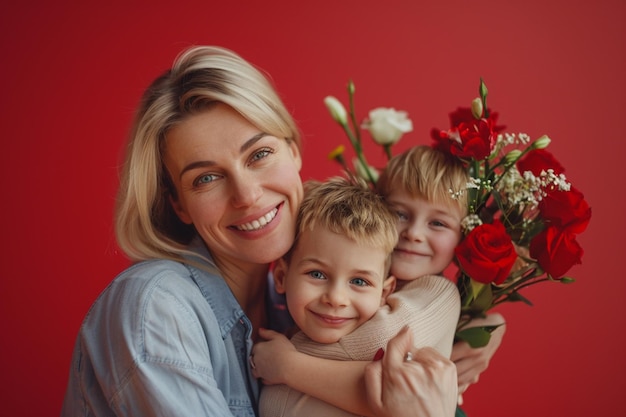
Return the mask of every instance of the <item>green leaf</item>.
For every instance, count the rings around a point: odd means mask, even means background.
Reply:
[[[513,302],[517,302],[521,301],[525,303],[530,306],[533,306],[533,304],[530,300],[523,296],[519,293],[519,292],[515,291],[508,296],[507,300]]]
[[[456,338],[462,340],[466,341],[472,348],[477,348],[486,346],[490,340],[491,334],[494,330],[502,325],[492,325],[488,326],[471,327],[456,332]]]
[[[472,298],[474,299],[478,298],[479,295],[482,289],[484,288],[485,284],[480,283],[472,279],[471,278],[470,283]]]
[[[461,330],[456,333],[457,338],[465,341],[473,348],[483,347],[487,345],[490,339],[491,335],[489,331],[482,327],[474,327]]]
[[[457,405],[456,411],[455,413],[455,417],[467,417],[466,413]]]
[[[563,276],[565,277],[560,278],[558,281],[564,284],[570,284],[575,282],[575,279],[571,277]]]
[[[472,286],[474,291],[476,291],[474,287],[480,288],[478,292],[474,292],[475,296],[472,305],[472,310],[476,312],[476,313],[481,312],[481,313],[486,311],[492,306],[493,300],[493,295],[492,288],[490,284],[483,284],[477,283],[472,279]]]

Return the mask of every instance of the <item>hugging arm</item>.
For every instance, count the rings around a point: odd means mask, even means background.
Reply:
[[[390,341],[383,359],[377,362],[351,361],[336,361],[314,357],[298,352],[284,336],[270,331],[263,331],[262,335],[270,340],[257,344],[254,351],[255,373],[267,383],[281,383],[353,413],[365,416],[385,417],[403,415],[409,410],[417,417],[448,417],[454,414],[457,396],[456,369],[452,362],[431,348],[416,349],[412,347],[412,335],[407,327]],[[410,350],[413,354],[413,360],[409,363],[404,361],[405,354]],[[280,361],[270,359],[269,355],[274,358],[281,357]],[[282,349],[278,356],[277,349]]]
[[[294,389],[350,412],[365,416],[374,416],[368,405],[366,393],[364,376],[365,368],[370,362],[366,361],[340,361],[316,357],[297,351],[293,344],[282,334],[270,330],[260,329],[259,335],[268,341],[256,343],[253,349],[253,360],[255,364],[254,374],[266,384],[284,384]]]
[[[505,334],[506,328],[504,317],[497,313],[487,315],[485,318],[472,320],[466,327],[472,327],[490,325],[501,325],[493,331],[489,342],[486,346],[479,348],[471,348],[467,342],[461,341],[454,344],[451,357],[457,368],[459,392],[461,395],[472,384],[478,382],[480,374],[488,368],[490,362],[500,345]]]

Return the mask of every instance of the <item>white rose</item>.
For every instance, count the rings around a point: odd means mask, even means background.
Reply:
[[[392,108],[377,108],[369,112],[369,119],[364,123],[363,127],[368,130],[377,144],[382,145],[392,145],[399,141],[402,135],[413,130],[412,121],[407,117],[407,113],[403,111],[397,111]]]

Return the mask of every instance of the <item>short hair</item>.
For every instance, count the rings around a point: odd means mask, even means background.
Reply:
[[[333,177],[324,182],[308,181],[305,185],[304,197],[298,212],[296,227],[296,238],[292,247],[284,258],[288,261],[303,232],[313,230],[317,227],[323,227],[332,232],[345,236],[359,244],[374,247],[380,247],[388,256],[385,268],[386,273],[389,267],[391,254],[398,241],[397,226],[397,216],[391,210],[382,197],[372,190],[363,182],[352,182],[342,177]]]
[[[376,191],[384,197],[388,197],[391,192],[400,188],[410,196],[423,198],[432,203],[445,205],[449,207],[458,207],[462,213],[467,214],[467,187],[469,180],[469,175],[466,168],[460,160],[432,147],[424,145],[413,147],[391,159],[387,164],[376,184]]]
[[[185,248],[196,235],[195,226],[184,224],[176,215],[169,200],[170,196],[177,197],[164,165],[163,156],[165,138],[169,130],[190,116],[198,113],[218,103],[224,103],[239,113],[252,124],[264,132],[294,143],[301,150],[301,135],[294,121],[281,100],[269,77],[234,52],[220,47],[208,46],[196,46],[183,51],[175,60],[173,66],[154,81],[145,91],[135,117],[122,168],[115,212],[115,228],[118,244],[130,259],[135,261],[156,258],[184,260]]]

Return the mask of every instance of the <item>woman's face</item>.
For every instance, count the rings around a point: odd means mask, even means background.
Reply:
[[[178,199],[171,202],[180,219],[187,224],[193,224],[208,247],[218,265],[230,264],[241,268],[244,263],[263,264],[277,259],[289,249],[294,239],[296,215],[303,193],[299,171],[301,167],[301,158],[297,145],[262,132],[227,105],[219,104],[214,107],[189,117],[169,131],[166,138],[164,161],[178,195]]]

